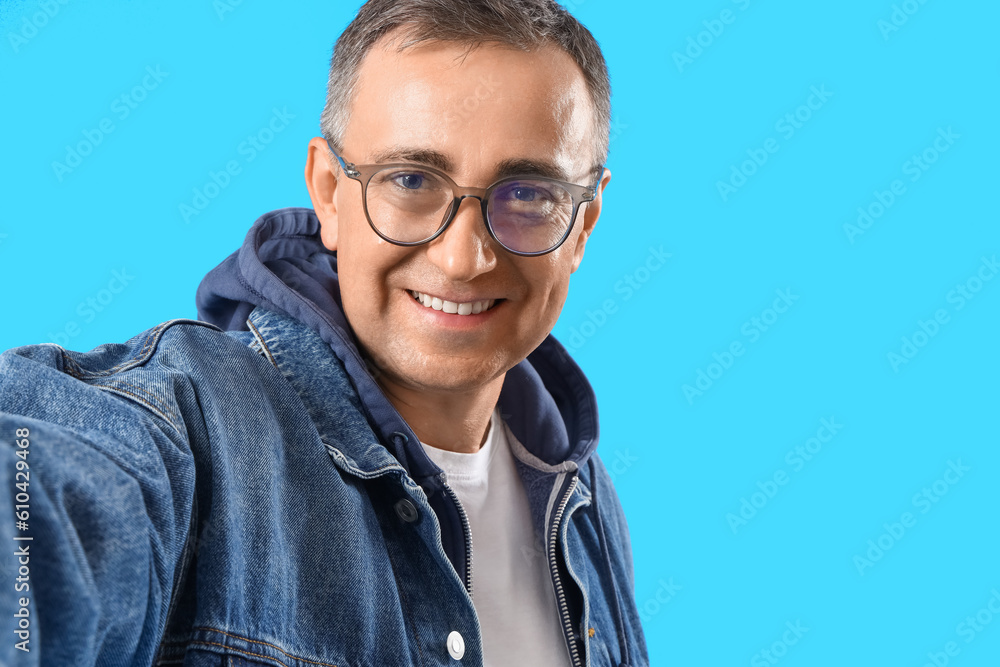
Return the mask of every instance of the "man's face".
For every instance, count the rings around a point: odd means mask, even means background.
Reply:
[[[445,233],[425,245],[407,248],[385,242],[371,230],[362,207],[361,184],[342,175],[334,182],[324,142],[314,138],[306,171],[325,246],[336,251],[344,312],[360,344],[379,369],[378,381],[421,391],[469,391],[497,379],[539,345],[554,326],[566,297],[570,276],[582,259],[585,242],[600,212],[600,200],[581,206],[569,238],[554,252],[533,258],[511,255],[488,236],[478,199],[466,198]],[[466,48],[450,43],[431,43],[399,53],[376,46],[364,60],[342,151],[345,161],[359,164],[415,162],[440,168],[461,186],[486,187],[499,179],[498,169],[505,161],[528,160],[561,170],[563,180],[580,184],[594,184],[592,106],[581,70],[568,54],[552,46],[531,53],[486,45],[462,57]],[[480,306],[462,306],[457,314],[424,306],[414,293],[460,304],[487,302],[494,305],[479,314],[462,314]],[[426,158],[429,151],[439,154],[441,165]],[[605,172],[599,191],[607,184],[611,173]],[[532,171],[526,164],[517,171]]]

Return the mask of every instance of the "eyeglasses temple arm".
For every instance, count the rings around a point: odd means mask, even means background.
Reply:
[[[331,152],[337,160],[346,175],[353,178],[360,176],[360,173],[353,164],[347,163],[337,153],[334,149],[329,139],[325,140]]]
[[[596,181],[593,187],[588,190],[588,195],[591,202],[595,197],[596,199],[597,189],[603,177],[604,165],[601,165],[598,170],[598,176]]]

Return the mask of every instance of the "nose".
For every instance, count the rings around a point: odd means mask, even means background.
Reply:
[[[464,195],[460,201],[455,216],[445,231],[427,245],[427,256],[450,279],[456,282],[467,282],[491,270],[496,266],[497,258],[483,218],[481,200],[471,195]]]

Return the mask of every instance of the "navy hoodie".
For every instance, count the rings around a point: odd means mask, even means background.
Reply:
[[[464,537],[459,519],[436,491],[442,482],[440,469],[426,456],[419,441],[376,383],[362,355],[341,307],[336,254],[324,248],[320,238],[320,222],[311,208],[284,208],[262,215],[250,229],[241,247],[208,273],[199,286],[196,297],[199,318],[226,330],[247,330],[246,319],[257,306],[292,317],[318,332],[344,365],[359,396],[373,430],[411,476],[428,494],[441,524],[444,549],[459,572],[464,570]],[[558,341],[550,335],[524,360],[507,372],[498,404],[510,430],[529,452],[553,466],[571,459],[582,469],[598,445],[597,403],[589,382]]]

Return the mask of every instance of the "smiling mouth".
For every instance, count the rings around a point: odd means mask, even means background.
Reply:
[[[479,314],[491,309],[504,299],[493,299],[459,303],[449,301],[445,300],[412,290],[408,290],[409,293],[417,302],[421,303],[424,307],[450,314],[467,315]]]

